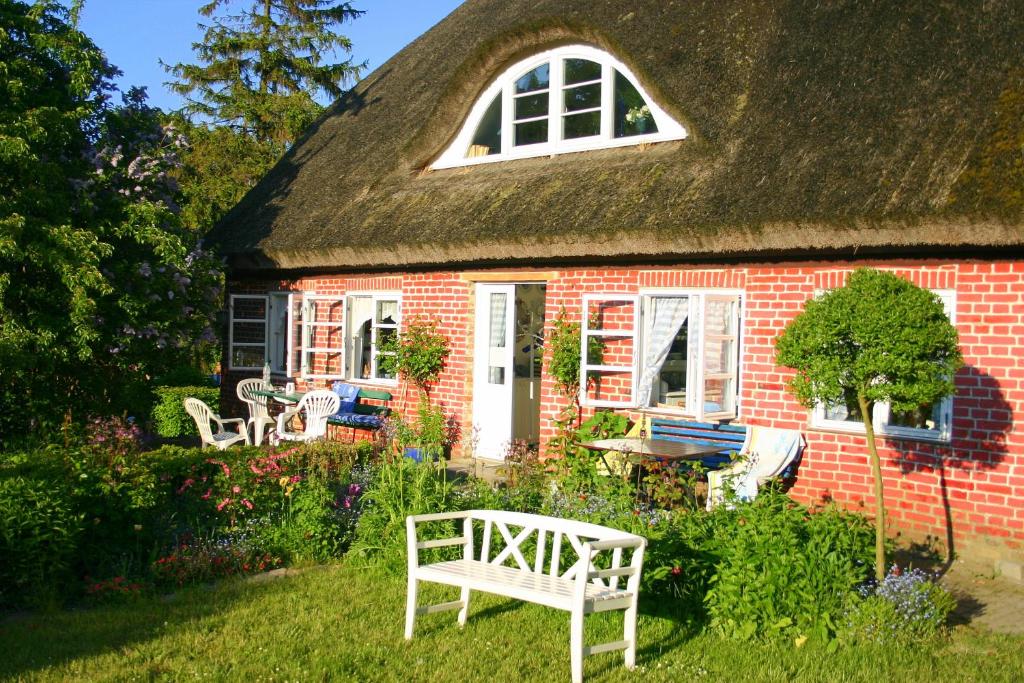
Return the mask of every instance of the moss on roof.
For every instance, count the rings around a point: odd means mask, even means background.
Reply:
[[[323,116],[268,175],[215,229],[213,238],[237,268],[358,268],[655,255],[688,257],[929,248],[1024,246],[1024,2],[995,0],[983,3],[924,0],[883,1],[631,0],[470,0],[358,84]],[[476,97],[508,64],[531,53],[566,42],[583,42],[608,50],[628,65],[656,100],[694,133],[684,141],[497,163],[440,171],[425,170],[455,136]]]

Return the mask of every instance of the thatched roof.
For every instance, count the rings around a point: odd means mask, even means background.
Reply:
[[[1024,4],[1018,0],[954,1],[777,0],[470,0],[358,84],[319,120],[272,171],[214,230],[214,239],[236,269],[311,268],[353,269],[585,259],[687,259],[879,252],[910,253],[1020,249],[1024,242]],[[623,60],[658,102],[692,132],[688,140],[436,171],[425,170],[455,136],[477,95],[509,64],[531,53],[566,42],[593,44]]]

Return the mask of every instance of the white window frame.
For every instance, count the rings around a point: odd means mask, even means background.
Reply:
[[[691,339],[687,353],[687,389],[686,404],[682,409],[636,405],[636,407],[648,411],[690,417],[698,421],[731,419],[739,417],[741,410],[741,379],[742,375],[740,347],[742,343],[744,319],[743,312],[744,293],[741,289],[643,289],[640,293],[643,302],[640,322],[641,342],[638,346],[641,351],[647,346],[644,334],[646,317],[650,314],[652,300],[656,298],[686,298],[689,306],[687,321]],[[704,328],[707,302],[713,300],[734,302],[732,326],[735,331],[730,365],[733,369],[731,373],[714,373],[711,377],[733,378],[732,410],[706,411],[704,397],[706,381],[709,375],[705,373],[703,362],[705,355],[707,337]],[[644,369],[641,365],[643,356],[642,352],[638,354],[637,369],[638,376]]]
[[[379,355],[378,346],[378,329],[394,329],[397,335],[401,327],[402,304],[401,291],[351,292],[347,297],[345,312],[345,329],[346,363],[349,355],[354,353],[354,332],[350,328],[351,312],[350,308],[354,299],[361,298],[370,299],[372,303],[371,330],[371,361],[370,378],[366,379],[354,377],[356,371],[354,367],[346,368],[346,380],[356,384],[388,385],[393,386],[398,384],[398,377],[390,379],[377,377],[377,359]],[[395,301],[397,306],[397,318],[395,324],[377,324],[377,301]]]
[[[301,345],[301,378],[306,379],[316,379],[339,380],[345,379],[346,373],[346,350],[345,337],[347,322],[347,303],[346,296],[310,293],[304,293],[302,300]],[[341,305],[342,319],[338,321],[316,321],[311,319],[309,305],[321,301]],[[341,346],[337,348],[313,346],[311,340],[315,339],[315,332],[317,327],[341,327]],[[335,354],[340,354],[341,358],[339,374],[329,373],[317,374],[312,372],[316,353]]]
[[[230,371],[261,371],[267,360],[267,346],[269,342],[269,325],[268,321],[270,304],[268,294],[231,294],[229,298],[229,333],[228,356],[228,366]],[[263,343],[253,342],[234,342],[235,323],[262,323],[264,330],[264,339]],[[264,316],[260,318],[235,318],[235,302],[240,300],[262,300],[264,305]],[[234,350],[239,347],[252,348],[261,348],[263,361],[258,366],[250,366],[234,365]]]
[[[624,408],[634,407],[636,401],[639,357],[640,296],[633,294],[599,293],[601,294],[584,294],[582,298],[580,385],[580,405],[593,407]],[[588,352],[589,340],[594,337],[632,338],[632,362],[628,365],[610,365],[606,364],[592,365],[588,363]],[[608,301],[633,304],[633,326],[631,330],[619,329],[607,330],[590,328],[590,304]],[[630,394],[628,399],[618,401],[589,399],[588,394],[589,378],[591,373],[602,373],[631,374]]]
[[[891,438],[946,443],[951,440],[953,407],[954,396],[950,395],[944,398],[940,404],[938,429],[914,428],[888,424],[891,412],[888,402],[879,402],[873,406],[872,423],[875,433]],[[820,429],[858,434],[866,433],[862,422],[827,419],[824,405],[818,405],[811,412],[811,427]],[[935,289],[930,291],[941,299],[951,324],[956,325],[956,303],[955,290],[947,289]],[[815,296],[821,296],[825,292],[816,292]]]
[[[452,168],[503,161],[591,150],[612,148],[684,139],[688,137],[688,131],[659,106],[627,66],[610,54],[590,46],[578,44],[554,48],[521,60],[504,71],[480,95],[455,139],[430,167],[434,169]],[[562,110],[563,93],[566,88],[563,77],[564,59],[585,59],[602,65],[601,85],[601,127],[599,135],[566,140],[562,138],[562,120],[565,114]],[[519,78],[545,63],[549,63],[549,111],[547,115],[549,138],[547,142],[518,146],[514,145],[514,111],[515,83]],[[629,81],[645,101],[657,126],[657,132],[614,138],[614,83],[616,70]],[[493,101],[501,95],[501,153],[475,157],[466,157],[481,121]],[[568,85],[571,89],[584,83]]]

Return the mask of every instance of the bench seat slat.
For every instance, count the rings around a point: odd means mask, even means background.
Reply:
[[[471,560],[456,560],[419,567],[416,578],[444,584],[469,588],[569,611],[574,589],[574,581],[528,571]],[[586,587],[585,602],[591,605],[605,601],[630,599],[632,593],[588,583]]]

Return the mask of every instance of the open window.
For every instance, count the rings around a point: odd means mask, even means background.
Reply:
[[[304,294],[302,304],[301,335],[301,376],[307,379],[344,379],[344,344],[345,298],[331,295]]]
[[[434,169],[446,168],[504,160],[681,139],[688,137],[686,129],[665,112],[644,90],[637,79],[623,63],[604,51],[586,45],[571,45],[552,49],[523,60],[506,70],[481,94],[454,142],[433,164]]]
[[[398,334],[400,319],[400,296],[394,293],[352,295],[348,296],[347,335],[349,341],[348,350],[348,377],[354,380],[371,380],[393,382],[398,378],[380,368],[379,359],[382,354],[380,347],[385,341],[392,339]]]
[[[632,407],[635,403],[638,326],[639,322],[639,298],[634,295],[583,295],[583,318],[581,338],[580,398],[583,405],[599,407]]]

